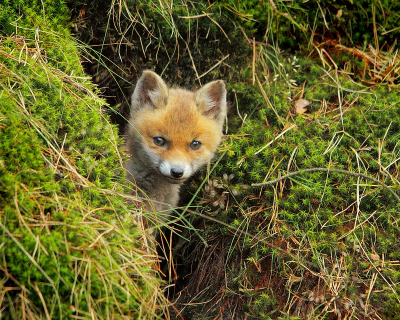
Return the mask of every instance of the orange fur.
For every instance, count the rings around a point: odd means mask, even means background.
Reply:
[[[138,113],[132,123],[141,135],[149,148],[161,158],[165,160],[172,160],[178,158],[184,162],[192,162],[196,159],[200,158],[208,161],[217,148],[221,138],[221,133],[219,125],[214,121],[199,113],[193,100],[193,93],[177,89],[179,90],[171,90],[167,106],[157,112],[153,110],[144,110]],[[160,136],[164,137],[171,142],[170,148],[161,148],[153,144],[153,137]],[[189,144],[194,140],[200,140],[203,146],[198,150],[191,150]]]
[[[126,166],[128,171],[128,178],[135,180],[137,185],[149,199],[156,211],[167,210],[172,206],[176,206],[179,199],[179,186],[202,166],[211,160],[221,140],[223,123],[226,115],[226,91],[224,82],[219,80],[207,84],[202,88],[195,92],[190,91],[179,88],[169,88],[158,75],[150,71],[145,71],[139,80],[132,98],[132,109],[127,144],[131,157]],[[156,143],[154,139],[161,139],[162,145]],[[193,147],[193,143],[199,148]]]

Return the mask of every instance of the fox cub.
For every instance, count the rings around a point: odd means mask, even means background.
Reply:
[[[221,140],[222,130],[227,108],[225,83],[220,80],[210,82],[195,92],[177,88],[170,88],[156,73],[146,70],[138,81],[132,97],[130,122],[126,146],[130,154],[130,160],[126,165],[128,178],[136,183],[142,194],[149,199],[146,210],[150,212],[167,212],[178,203],[180,186],[203,165],[211,160]]]

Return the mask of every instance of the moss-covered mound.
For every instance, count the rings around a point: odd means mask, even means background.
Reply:
[[[77,44],[72,40],[66,27],[68,9],[62,2],[42,1],[17,2],[11,1],[0,8],[2,35],[0,39],[0,295],[0,319],[153,319],[161,316],[165,302],[154,269],[154,261],[142,248],[140,234],[131,213],[133,209],[126,194],[130,193],[124,179],[123,158],[120,151],[121,139],[103,111],[106,102],[96,96],[96,90],[82,70]]]
[[[295,61],[298,69],[292,80],[302,84],[301,88],[273,82],[261,87],[266,96],[254,91],[252,108],[240,108],[241,116],[232,118],[230,125],[239,130],[226,140],[225,154],[212,176],[203,193],[203,200],[213,208],[213,216],[225,223],[218,228],[225,236],[219,237],[220,245],[211,249],[197,246],[198,255],[191,254],[191,258],[195,257],[195,264],[206,265],[196,271],[196,275],[203,278],[201,282],[193,281],[188,290],[198,290],[198,301],[210,301],[206,304],[194,307],[196,314],[220,312],[226,316],[232,316],[234,311],[257,318],[276,319],[282,312],[302,318],[338,319],[355,314],[365,314],[366,319],[395,319],[398,312],[400,288],[395,284],[399,282],[400,270],[397,264],[399,257],[400,190],[398,177],[400,114],[398,107],[399,89],[379,86],[372,89],[359,87],[344,77],[334,78],[334,72],[329,73],[306,60]],[[207,233],[214,234],[216,225],[207,224]],[[208,295],[209,286],[213,287],[217,297]],[[202,270],[213,267],[215,271],[201,275]],[[233,86],[238,94],[244,89],[238,84]],[[223,274],[217,271],[223,260]],[[223,291],[220,286],[224,280],[228,282]],[[239,293],[230,296],[229,291]]]

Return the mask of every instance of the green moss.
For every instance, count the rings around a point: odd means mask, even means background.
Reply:
[[[248,93],[253,89],[244,83],[234,85],[240,112],[249,114],[245,122],[232,121],[229,128],[236,134],[225,142],[230,148],[211,178],[222,182],[221,176],[226,172],[236,174],[235,182],[241,185],[247,185],[273,179],[286,173],[290,164],[290,171],[317,167],[343,169],[353,172],[366,173],[379,179],[384,178],[378,171],[383,167],[388,169],[388,173],[396,177],[396,169],[393,165],[398,157],[398,138],[400,114],[396,107],[399,94],[397,89],[390,90],[380,85],[373,90],[360,91],[358,87],[342,78],[338,79],[348,87],[341,93],[343,101],[355,101],[351,108],[343,107],[341,114],[338,107],[337,92],[334,83],[326,79],[321,83],[321,69],[308,62],[300,66],[298,73],[308,75],[304,90],[304,98],[313,102],[306,115],[294,115],[289,120],[298,126],[286,132],[282,138],[272,141],[283,129],[275,111],[283,118],[289,114],[293,103],[283,94],[275,95],[273,86],[264,88],[273,104],[274,111],[259,98],[248,104]],[[348,274],[357,275],[361,282],[370,283],[371,273],[366,274],[361,271],[372,267],[369,254],[364,251],[372,248],[381,255],[395,257],[399,244],[399,230],[394,220],[399,218],[397,199],[383,188],[370,181],[337,173],[314,172],[289,178],[282,184],[257,188],[249,189],[243,194],[235,195],[235,202],[230,202],[230,207],[220,210],[220,217],[224,215],[224,221],[241,228],[245,223],[247,231],[271,242],[278,238],[290,247],[298,247],[301,251],[300,264],[309,263],[316,268],[323,268],[328,256],[339,260],[343,253],[345,234],[351,239],[350,246],[357,258],[347,268]],[[391,312],[390,291],[383,288],[385,281],[380,278],[375,283],[375,290],[382,289],[381,297],[387,301],[383,312]],[[257,248],[252,243],[252,256],[269,257],[268,250],[261,246]],[[321,113],[313,104],[318,105],[324,98],[331,112]],[[255,309],[249,313],[259,317],[257,303],[263,299],[259,295],[254,302]],[[257,211],[265,203],[270,208],[265,211]],[[319,70],[313,77],[307,72],[311,69]],[[258,153],[268,142],[270,146]],[[383,307],[376,299],[377,308]],[[285,85],[280,81],[282,92]],[[395,275],[387,276],[394,281]],[[295,237],[297,245],[291,242]],[[355,204],[359,196],[359,206]],[[229,211],[229,220],[225,215]],[[205,193],[202,198],[208,199]],[[392,184],[388,179],[386,183]]]
[[[15,289],[2,291],[2,295],[7,303],[2,305],[2,316],[8,319],[23,319],[29,315],[39,318],[67,319],[92,315],[95,319],[156,318],[162,313],[152,301],[162,302],[164,298],[158,288],[160,283],[140,247],[140,241],[135,241],[139,233],[129,212],[133,209],[124,196],[129,190],[125,182],[120,148],[122,141],[102,110],[106,103],[93,94],[86,94],[95,87],[83,79],[84,73],[80,64],[79,52],[64,24],[68,21],[68,10],[63,2],[36,1],[28,4],[21,2],[8,2],[1,10],[4,31],[10,30],[7,24],[16,16],[21,17],[13,35],[0,40],[0,64],[2,68],[0,79],[0,240],[1,277],[4,285]],[[5,10],[12,12],[8,20],[4,18]],[[126,225],[122,224],[123,219],[130,222]],[[85,88],[86,93],[76,88]],[[33,40],[36,35],[40,42]]]
[[[396,28],[400,8],[398,4],[388,0],[378,2],[369,0],[355,1],[326,1],[322,3],[318,1],[297,2],[277,1],[271,2],[267,1],[263,2],[251,0],[242,1],[234,0],[218,1],[219,6],[228,9],[227,14],[238,22],[248,32],[260,36],[267,36],[268,40],[276,42],[283,48],[308,48],[310,38],[317,42],[325,38],[338,38],[342,44],[363,46],[374,41],[374,27],[378,30],[377,35],[380,43],[393,43],[398,35]],[[388,29],[392,32],[384,32]]]

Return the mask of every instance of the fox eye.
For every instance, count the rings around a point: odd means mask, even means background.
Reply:
[[[166,143],[167,142],[166,139],[165,139],[161,137],[154,137],[153,139],[153,143],[158,146],[164,146]]]
[[[201,146],[202,145],[200,141],[193,140],[190,144],[190,148],[193,150],[198,150]]]

